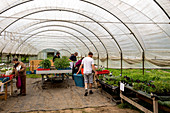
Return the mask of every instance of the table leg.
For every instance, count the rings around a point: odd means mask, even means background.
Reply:
[[[61,74],[62,78],[62,81],[64,81],[64,73]]]
[[[45,81],[44,76],[44,74],[41,74],[42,78],[42,86],[44,82]]]
[[[13,91],[13,80],[11,80],[11,81],[10,85],[11,83],[10,95],[12,95]]]
[[[8,86],[7,85],[9,84],[6,84],[5,89],[5,100],[7,100],[7,90]]]

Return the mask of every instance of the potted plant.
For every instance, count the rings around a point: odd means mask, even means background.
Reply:
[[[55,59],[54,64],[55,68],[59,70],[62,69],[67,69],[70,65],[70,63],[68,62],[70,62],[68,58],[69,57],[62,56],[64,57]]]
[[[51,62],[47,59],[46,59],[42,61],[41,60],[40,65],[42,68],[37,69],[38,71],[43,70],[50,70],[51,64]]]

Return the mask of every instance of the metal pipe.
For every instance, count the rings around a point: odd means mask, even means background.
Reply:
[[[146,53],[142,52],[142,63],[143,75],[144,75],[145,63],[145,54]]]
[[[98,57],[97,62],[98,68],[99,70],[99,54],[98,52]]]
[[[107,70],[108,68],[108,52],[107,54]]]
[[[1,61],[2,63],[2,52],[0,53]]]
[[[123,66],[123,55],[121,51],[120,55],[121,53],[121,74],[122,76]]]

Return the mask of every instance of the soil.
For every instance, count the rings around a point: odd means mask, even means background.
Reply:
[[[93,107],[89,108],[75,109],[68,109],[64,110],[52,111],[32,111],[26,113],[140,113],[138,112],[133,110],[127,109],[121,109],[116,106],[108,106],[104,107]]]
[[[62,82],[60,81],[56,81],[50,82],[52,81],[46,81],[43,86],[45,86],[42,88],[41,78],[35,79],[31,78],[27,78],[27,95],[25,96],[17,96],[17,93],[15,93],[11,96],[8,97],[7,101],[1,100],[0,101],[0,113],[18,112],[16,113],[22,112],[27,113],[25,112],[32,113],[61,113],[113,113],[111,112],[118,113],[138,113],[138,111],[127,109],[121,109],[117,107],[115,103],[110,100],[97,89],[93,88],[93,92],[95,93],[86,97],[84,95],[84,88],[78,87],[76,87],[73,80],[71,79],[66,79]]]

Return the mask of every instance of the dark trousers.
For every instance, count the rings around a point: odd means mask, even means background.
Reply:
[[[21,80],[21,86],[20,93],[22,94],[26,94],[26,76],[24,75],[25,76],[20,76]]]
[[[74,81],[74,76],[73,76],[75,72],[75,68],[73,63],[72,72],[72,78]]]

